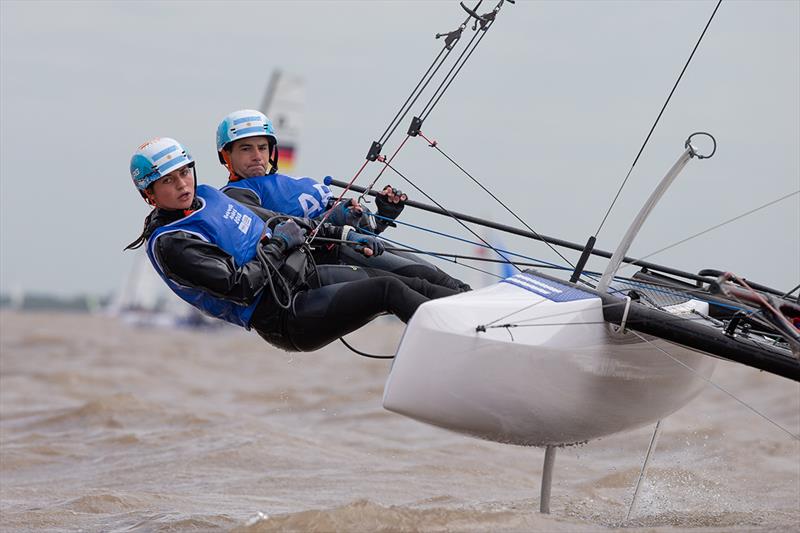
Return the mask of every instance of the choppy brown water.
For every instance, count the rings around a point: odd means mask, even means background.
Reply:
[[[359,358],[337,344],[321,352],[291,355],[274,350],[254,335],[231,330],[216,332],[133,330],[111,318],[74,315],[0,313],[0,527],[4,531],[372,531],[578,531],[615,530],[625,515],[652,427],[558,451],[550,517],[537,513],[543,451],[478,441],[414,422],[381,409],[381,394],[390,363]],[[626,531],[796,531],[800,522],[800,443],[710,386],[699,398],[666,420],[641,501]],[[713,380],[794,433],[800,432],[800,387],[795,383],[730,364],[721,364]],[[371,351],[389,353],[400,337],[401,328],[384,320],[353,336],[353,342]]]

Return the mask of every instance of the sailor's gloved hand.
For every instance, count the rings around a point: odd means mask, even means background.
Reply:
[[[361,207],[355,199],[343,199],[330,210],[327,221],[336,226],[351,226],[355,227],[359,225],[363,212]]]
[[[284,247],[284,250],[289,251],[301,246],[305,241],[306,232],[292,220],[286,220],[275,227],[272,233],[271,242],[277,242]]]
[[[381,218],[377,219],[376,224],[379,233],[390,226],[396,228],[396,224],[392,221],[397,218],[402,211],[408,196],[401,191],[392,187],[391,185],[387,185],[376,197],[377,213]]]
[[[356,251],[361,253],[367,257],[371,257],[381,255],[385,250],[384,243],[376,237],[359,233],[355,228],[350,227],[346,227],[343,236],[343,240],[347,241]]]
[[[300,217],[292,217],[292,219],[306,234],[310,234],[319,225],[319,221],[315,219],[306,218]]]

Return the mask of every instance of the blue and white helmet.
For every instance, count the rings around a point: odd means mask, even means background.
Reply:
[[[222,151],[227,145],[236,140],[256,136],[267,136],[273,146],[277,143],[277,139],[273,125],[270,119],[265,115],[259,111],[255,110],[246,109],[233,112],[226,116],[219,125],[217,129],[216,140],[217,149],[220,157],[220,162],[224,164],[225,162],[222,156]]]
[[[131,158],[130,169],[131,177],[136,188],[140,191],[144,191],[148,186],[172,172],[187,165],[195,163],[193,159],[186,148],[177,141],[166,137],[157,137],[141,145]]]

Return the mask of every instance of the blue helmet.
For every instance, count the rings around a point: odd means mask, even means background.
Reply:
[[[216,140],[217,149],[219,154],[220,162],[225,164],[222,154],[223,149],[235,140],[257,136],[266,136],[273,147],[277,142],[274,128],[270,119],[262,113],[256,110],[245,109],[233,112],[226,116],[219,125],[217,129]]]
[[[163,137],[157,137],[141,145],[131,158],[130,169],[131,177],[135,186],[140,192],[145,190],[149,185],[178,169],[195,162],[186,148],[174,139]]]

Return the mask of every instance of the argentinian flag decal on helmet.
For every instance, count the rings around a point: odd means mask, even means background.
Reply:
[[[216,141],[218,153],[220,152],[230,143],[239,139],[256,136],[266,136],[276,140],[275,133],[272,123],[269,118],[262,113],[256,110],[240,110],[232,113],[225,117],[219,125],[217,129]]]
[[[149,185],[175,170],[194,162],[188,151],[176,140],[164,137],[152,139],[139,147],[132,157],[130,167],[130,174],[135,186],[140,191],[146,189]]]

